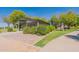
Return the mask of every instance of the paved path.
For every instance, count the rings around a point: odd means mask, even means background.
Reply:
[[[75,31],[75,32],[70,33],[55,39],[50,42],[45,46],[43,48],[42,47],[40,51],[47,52],[77,52],[78,51],[79,53],[79,31]]]
[[[8,52],[13,51],[11,52],[16,51],[22,51],[23,53],[23,51],[27,52],[31,52],[38,51],[40,49],[38,48],[34,46],[33,47],[34,42],[38,40],[40,37],[36,35],[27,34],[23,34],[20,32],[9,32],[7,33],[0,33],[0,51],[7,51]]]

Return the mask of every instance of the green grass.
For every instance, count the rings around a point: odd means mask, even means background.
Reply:
[[[60,31],[54,31],[50,33],[42,39],[35,44],[35,46],[43,47],[44,46],[49,42],[54,39],[62,35],[75,31],[77,29],[68,29],[70,30]]]

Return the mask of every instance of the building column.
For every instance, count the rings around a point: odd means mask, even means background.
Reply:
[[[37,28],[39,27],[39,22],[37,22],[36,30],[37,32]]]
[[[18,32],[20,30],[19,25],[19,20],[18,23]]]
[[[39,22],[37,22],[37,27],[39,27]]]
[[[50,27],[52,25],[51,21],[50,23]]]

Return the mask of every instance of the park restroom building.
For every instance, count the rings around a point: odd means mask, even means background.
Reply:
[[[16,24],[16,28],[17,26],[18,30],[22,30],[25,26],[31,26],[29,27],[34,26],[45,25],[49,25],[49,23],[41,20],[36,20],[32,18],[27,18],[25,19],[20,19]]]

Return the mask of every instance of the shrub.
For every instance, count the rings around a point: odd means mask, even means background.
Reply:
[[[37,33],[43,35],[44,35],[50,32],[50,30],[47,26],[43,25],[40,25],[37,29]]]
[[[17,30],[18,29],[13,29],[13,32],[16,32]]]
[[[3,32],[3,29],[0,29],[0,33]]]
[[[76,26],[76,29],[79,29],[79,26]]]
[[[26,34],[37,34],[44,35],[50,32],[56,28],[53,26],[41,25],[38,26],[40,27],[27,27],[29,26],[25,27],[24,26],[23,33]]]
[[[47,26],[48,29],[49,27],[50,32],[54,30],[55,30],[55,26],[49,25],[51,26]]]
[[[9,27],[7,27],[7,32],[12,32],[13,30],[13,28]]]
[[[25,34],[34,34],[36,31],[35,32],[36,28],[34,27],[24,27],[23,32]]]

